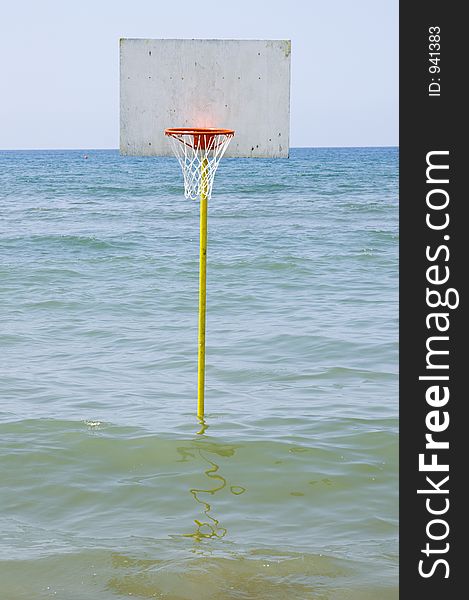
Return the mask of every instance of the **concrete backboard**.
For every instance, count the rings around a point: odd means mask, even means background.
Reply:
[[[125,155],[148,156],[172,156],[171,147],[163,132],[168,127],[213,127],[235,129],[235,135],[225,155],[233,157],[289,157],[290,95],[290,65],[291,43],[286,40],[226,40],[122,39],[120,43],[120,152]]]

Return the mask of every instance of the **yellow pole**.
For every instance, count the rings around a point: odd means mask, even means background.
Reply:
[[[208,209],[207,186],[207,169],[208,163],[207,158],[204,158],[202,163],[201,178],[200,209],[200,239],[199,262],[199,309],[198,332],[198,393],[197,416],[202,419],[204,416],[204,395],[205,373],[205,341],[206,319],[206,266],[207,244],[207,215]]]

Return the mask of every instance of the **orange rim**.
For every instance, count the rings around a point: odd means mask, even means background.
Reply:
[[[220,147],[223,142],[218,136],[223,136],[223,139],[234,137],[234,130],[213,128],[170,128],[165,130],[165,135],[172,137],[187,146],[197,150],[214,150]],[[187,141],[182,136],[192,136],[192,141]]]
[[[202,135],[211,136],[220,135],[233,136],[235,132],[229,129],[207,128],[169,128],[165,130],[165,135],[170,136],[175,136],[184,134],[198,136]]]

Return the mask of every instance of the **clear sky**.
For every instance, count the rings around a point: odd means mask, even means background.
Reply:
[[[292,39],[291,146],[374,146],[398,144],[398,0],[193,0],[3,0],[0,23],[0,149],[65,148],[117,148],[119,136],[119,37],[168,38]]]

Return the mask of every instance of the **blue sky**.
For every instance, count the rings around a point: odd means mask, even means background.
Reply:
[[[292,39],[291,146],[374,146],[398,144],[398,0],[237,0],[231,3],[219,0],[174,1],[150,0],[5,0],[2,4],[0,31],[0,63],[2,74],[0,97],[0,148],[118,148],[119,81],[118,41],[120,37],[178,38]]]

